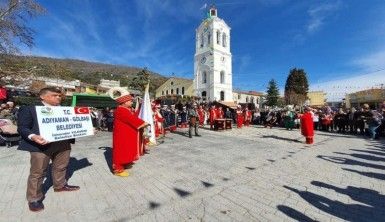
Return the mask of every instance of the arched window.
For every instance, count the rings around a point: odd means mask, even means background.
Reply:
[[[174,94],[174,90],[172,88],[171,90],[171,94]]]
[[[179,88],[176,88],[176,94],[179,95]]]
[[[223,84],[225,83],[225,73],[226,72],[222,71],[220,73],[220,83]]]
[[[168,90],[166,90],[166,95],[168,95]]]
[[[242,99],[241,98],[241,94],[238,94],[238,100]]]
[[[185,89],[186,88],[182,87],[182,95],[184,95]]]
[[[221,91],[220,94],[220,100],[223,101],[225,100],[225,95],[224,91]]]
[[[257,96],[256,103],[259,104],[259,98]]]
[[[227,37],[226,33],[223,33],[222,38],[222,45],[223,47],[227,47]]]
[[[251,101],[249,102],[254,103],[254,97],[251,97]]]
[[[211,41],[211,34],[212,33],[208,32],[207,39],[207,45],[210,45]]]
[[[250,102],[249,101],[249,97],[247,95],[246,99],[246,103]]]
[[[219,29],[216,33],[217,37],[216,35],[216,41],[219,46],[220,42],[220,33]]]
[[[162,95],[164,95],[164,91],[162,91]]]
[[[200,37],[200,46],[201,48],[204,47],[204,37],[203,32]]]
[[[205,84],[207,83],[207,72],[205,71],[203,71],[202,79],[202,83]]]
[[[201,93],[202,99],[203,100],[204,100],[205,102],[207,94],[206,91],[204,91]]]

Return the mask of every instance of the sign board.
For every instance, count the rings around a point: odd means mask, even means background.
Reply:
[[[94,135],[94,131],[90,114],[90,109],[87,107],[77,107],[55,106],[36,106],[36,111],[40,134],[43,138],[50,142],[64,140],[81,137]]]

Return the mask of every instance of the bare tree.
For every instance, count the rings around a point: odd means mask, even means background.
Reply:
[[[31,19],[45,12],[44,8],[33,0],[6,0],[0,2],[0,54],[12,54],[20,52],[17,42],[24,44],[28,47],[32,47],[34,44],[34,40],[33,36],[34,32],[31,28],[27,26],[27,22]]]

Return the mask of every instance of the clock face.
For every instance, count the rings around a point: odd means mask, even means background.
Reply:
[[[203,64],[207,61],[205,60],[207,60],[205,56],[203,57],[202,57],[200,61],[202,65]]]

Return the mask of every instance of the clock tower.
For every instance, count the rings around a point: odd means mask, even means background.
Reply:
[[[208,18],[205,19],[196,30],[196,51],[194,57],[194,90],[198,96],[202,98],[202,101],[224,101],[226,102],[233,101],[232,88],[232,56],[230,50],[230,27],[225,22],[217,16],[217,10],[215,7],[211,7],[208,14]]]

